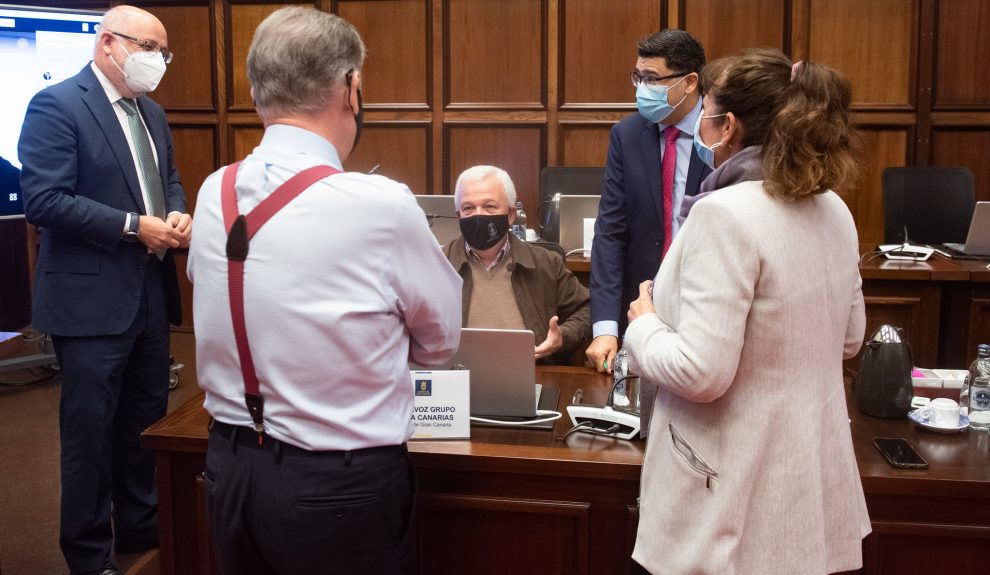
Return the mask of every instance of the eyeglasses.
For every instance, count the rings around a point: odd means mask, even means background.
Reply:
[[[680,73],[676,73],[664,76],[660,76],[644,75],[635,70],[630,73],[630,79],[634,87],[638,87],[643,84],[649,87],[655,87],[660,86],[663,81],[675,78],[684,77],[692,72]]]
[[[720,114],[702,115],[701,114],[700,119],[711,119],[725,116],[728,114],[726,113],[718,113]]]
[[[136,38],[122,33],[110,31],[111,34],[129,41],[141,47],[144,51],[160,53],[167,65],[173,60],[174,55],[171,51],[164,47],[160,47],[156,41]]]

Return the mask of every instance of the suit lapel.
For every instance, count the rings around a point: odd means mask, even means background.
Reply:
[[[641,134],[641,149],[644,156],[644,165],[646,166],[649,186],[649,192],[660,222],[664,222],[663,209],[661,201],[661,162],[658,124],[649,122]]]
[[[686,183],[685,196],[693,196],[697,194],[700,188],[701,183],[712,171],[709,167],[702,162],[693,145],[692,149]]]
[[[107,139],[121,170],[130,191],[141,213],[145,212],[143,195],[141,190],[135,163],[119,120],[110,103],[102,86],[88,64],[78,76],[78,84],[83,90],[82,100],[94,117]]]

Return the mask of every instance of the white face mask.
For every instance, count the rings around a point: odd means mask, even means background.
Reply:
[[[140,50],[132,53],[125,48],[121,40],[116,40],[128,55],[123,64],[123,68],[117,64],[111,54],[110,59],[123,74],[126,86],[132,91],[139,94],[150,92],[155,90],[160,82],[166,70],[166,64],[160,52],[151,52]]]

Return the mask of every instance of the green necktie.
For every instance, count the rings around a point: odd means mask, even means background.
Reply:
[[[139,115],[136,101],[122,97],[119,102],[126,113],[130,132],[138,160],[138,168],[148,196],[149,214],[164,220],[166,216],[164,195],[161,178],[154,157],[148,133],[143,124]]]

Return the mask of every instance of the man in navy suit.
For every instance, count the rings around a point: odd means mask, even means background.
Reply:
[[[158,545],[157,508],[153,455],[139,448],[139,432],[166,414],[169,364],[169,322],[178,323],[181,318],[174,262],[168,250],[189,245],[192,219],[185,212],[184,193],[174,164],[172,142],[163,109],[144,95],[155,88],[171,58],[164,25],[149,12],[121,5],[107,12],[97,33],[93,62],[72,78],[37,93],[28,107],[19,144],[25,214],[42,232],[33,297],[33,325],[51,334],[62,372],[60,419],[62,489],[60,543],[71,573],[111,575],[119,572],[110,560],[113,541],[118,554],[142,552]]]
[[[636,91],[638,113],[629,115],[612,128],[607,162],[592,249],[591,304],[593,339],[585,354],[599,371],[610,371],[626,321],[626,309],[638,295],[640,282],[655,278],[663,255],[678,230],[677,217],[683,197],[697,194],[700,184],[711,170],[699,158],[693,147],[693,137],[701,109],[699,75],[706,59],[701,44],[686,31],[666,29],[640,40],[638,47],[638,58],[631,79]]]

